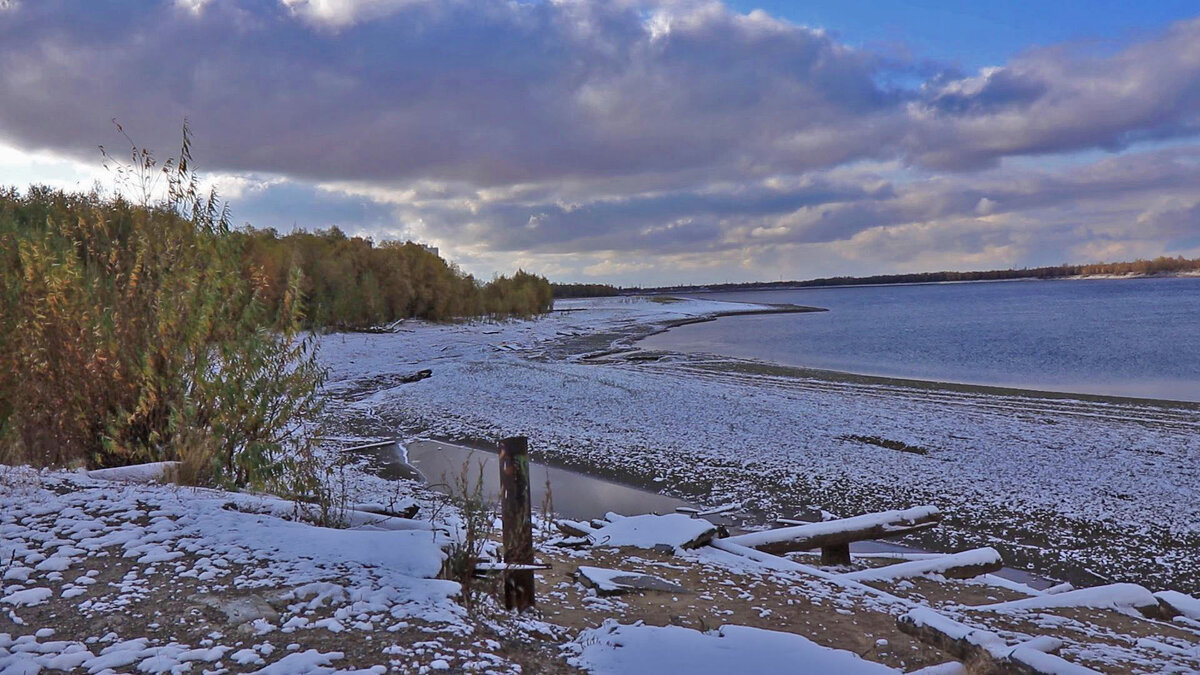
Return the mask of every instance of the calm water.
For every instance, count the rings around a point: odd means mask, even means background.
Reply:
[[[823,313],[723,318],[719,321],[685,326],[646,339],[640,345],[648,349],[711,353],[759,359],[783,364],[874,375],[1057,391],[1194,401],[1200,401],[1200,279],[1195,278],[1125,280],[1035,281],[837,288],[707,294],[705,298],[821,306],[831,311]]]
[[[530,467],[531,502],[535,508],[541,508],[549,483],[554,512],[563,517],[584,520],[603,517],[609,511],[627,515],[655,512],[662,514],[674,512],[677,507],[691,506],[684,501],[584,474],[531,462]],[[471,483],[481,478],[483,498],[490,503],[498,502],[500,492],[498,454],[437,441],[417,441],[407,446],[407,461],[417,468],[430,484],[444,491],[451,489],[465,464],[468,468]]]

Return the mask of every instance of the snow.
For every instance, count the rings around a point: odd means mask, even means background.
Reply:
[[[932,519],[940,515],[940,511],[934,506],[923,506],[902,510],[892,510],[868,514],[847,518],[773,529],[730,537],[732,543],[754,548],[767,544],[813,537],[833,535],[872,528],[902,527],[902,524]]]
[[[1177,613],[1191,620],[1200,621],[1200,600],[1189,595],[1175,591],[1161,591],[1154,594],[1154,597],[1162,603],[1166,604]]]
[[[6,467],[0,467],[0,556],[5,562],[16,558],[33,567],[23,566],[4,583],[36,581],[0,587],[0,606],[20,611],[54,601],[82,619],[104,625],[106,617],[146,611],[147,600],[165,578],[193,581],[203,594],[189,597],[197,605],[233,592],[211,606],[223,611],[237,602],[248,601],[258,589],[283,589],[289,613],[305,612],[303,630],[341,625],[343,631],[372,631],[371,621],[350,621],[354,616],[385,618],[391,625],[416,620],[434,630],[463,634],[471,629],[454,597],[460,590],[458,583],[434,578],[440,570],[448,535],[425,522],[422,529],[330,529],[295,520],[295,506],[273,497],[97,479],[80,472],[43,472],[14,490]],[[263,666],[267,672],[331,672],[341,653],[309,650],[277,658],[267,650],[233,649],[231,637],[215,631],[197,645],[146,637],[122,640],[114,633],[89,637],[84,643],[49,639],[54,631],[29,628],[34,634],[14,638],[0,632],[0,672],[52,670],[175,672],[196,661],[213,662],[226,658],[244,667]],[[229,616],[231,627],[244,620],[247,631],[229,631],[243,637],[276,629],[261,614]],[[117,565],[130,570],[114,580],[96,583],[103,570]],[[12,623],[23,627],[25,620],[10,611]],[[60,570],[80,569],[66,578]]]
[[[846,578],[861,581],[878,581],[893,580],[925,574],[938,574],[956,567],[1000,565],[1002,561],[1000,554],[994,549],[989,547],[923,560],[918,560],[876,568],[867,569],[845,574]]]
[[[572,646],[576,652],[570,663],[598,675],[636,673],[678,673],[726,675],[733,673],[747,675],[780,673],[782,668],[794,673],[840,673],[848,675],[866,675],[900,672],[884,665],[864,660],[854,653],[821,646],[798,635],[736,625],[726,625],[708,634],[677,626],[656,627],[638,624],[622,625],[610,620],[600,627],[582,632]]]
[[[587,566],[580,566],[577,573],[602,595],[637,590],[654,590],[678,593],[684,593],[688,591],[677,584],[652,575],[636,572]]]
[[[1025,664],[1035,668],[1034,672],[1053,673],[1057,675],[1098,675],[1094,670],[1071,663],[1059,657],[1040,651],[1052,646],[1048,641],[1029,641],[1011,648],[997,633],[962,624],[929,608],[921,607],[910,611],[901,619],[918,627],[929,627],[955,640],[963,640],[985,651],[998,661],[1003,662],[1007,660]]]
[[[557,302],[562,311],[538,320],[480,324],[431,325],[409,322],[396,334],[339,334],[320,337],[320,358],[331,368],[329,387],[342,404],[334,413],[356,428],[375,428],[378,436],[422,433],[441,438],[495,439],[514,434],[528,435],[535,458],[659,483],[668,491],[713,505],[732,503],[782,516],[806,502],[845,515],[935,503],[947,516],[932,535],[953,547],[993,545],[978,531],[1007,532],[1009,537],[1057,542],[1054,547],[1020,547],[1011,562],[1116,572],[1120,581],[1139,577],[1158,587],[1200,592],[1200,561],[1190,553],[1200,540],[1200,465],[1192,460],[1200,450],[1200,418],[1194,407],[982,393],[777,373],[749,361],[696,355],[666,355],[659,361],[630,362],[620,356],[585,358],[612,349],[633,349],[637,339],[679,320],[711,316],[725,310],[750,311],[756,306],[697,300],[665,304],[631,297]],[[853,434],[883,437],[930,449],[925,457],[843,440]],[[387,376],[430,367],[434,376],[420,382],[387,386]],[[1121,546],[1097,546],[1095,535],[1122,542]]]
[[[39,604],[45,601],[54,594],[51,589],[42,587],[32,588],[14,591],[0,598],[0,603],[21,606],[27,606]]]
[[[1139,585],[1126,583],[1120,583],[1074,590],[1061,593],[975,607],[973,609],[983,611],[1031,610],[1076,607],[1102,608],[1123,611],[1133,609],[1157,607],[1158,601],[1147,589]]]
[[[668,546],[672,548],[683,548],[703,538],[712,536],[716,530],[715,526],[705,520],[692,518],[683,514],[652,515],[647,514],[621,518],[589,533],[589,537],[595,546],[653,548],[657,546]]]
[[[97,479],[124,482],[144,483],[161,482],[169,474],[178,470],[179,462],[173,461],[148,463],[129,466],[93,470],[86,472],[88,477]]]

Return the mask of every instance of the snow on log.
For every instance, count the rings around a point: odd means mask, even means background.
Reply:
[[[903,632],[967,662],[979,664],[982,672],[1009,672],[1045,675],[1096,675],[1096,671],[1069,662],[1041,650],[1055,646],[1049,641],[1033,640],[1011,647],[995,633],[965,625],[928,608],[916,608],[897,618],[897,627]]]
[[[845,546],[852,542],[901,535],[934,526],[941,518],[941,512],[934,506],[924,506],[901,510],[895,510],[869,514],[848,518],[775,529],[729,537],[730,542],[772,553],[778,553]]]
[[[1060,594],[1069,591],[1075,590],[1075,587],[1070,582],[1064,582],[1043,590],[1040,594],[1051,595]]]
[[[564,534],[571,537],[587,537],[595,533],[596,529],[586,524],[580,522],[562,519],[556,521],[556,527]]]
[[[175,480],[181,463],[177,461],[165,461],[87,471],[86,475],[91,478],[117,482],[140,483],[171,482]]]
[[[1033,610],[1075,607],[1110,609],[1129,614],[1134,610],[1145,616],[1156,617],[1160,615],[1159,600],[1145,588],[1139,585],[1127,583],[1118,583],[1109,585],[1080,589],[1051,595],[1047,595],[987,605],[972,607],[971,610],[986,611]]]
[[[717,528],[707,521],[691,518],[683,514],[670,514],[662,516],[650,515],[642,515],[622,518],[603,527],[588,533],[595,546],[602,546],[652,548],[662,545],[674,548],[695,548],[709,542],[716,533]]]
[[[388,506],[374,502],[365,502],[363,503],[351,503],[346,505],[348,509],[381,515],[390,517],[413,518],[419,511],[419,505],[410,502],[403,509],[395,506]]]
[[[533,563],[529,564],[523,564],[496,562],[480,562],[475,565],[474,571],[477,575],[483,573],[510,571],[533,571],[550,569],[550,565]]]
[[[1161,591],[1153,594],[1162,606],[1165,618],[1171,618],[1181,615],[1189,619],[1200,621],[1200,599],[1175,591]]]
[[[846,578],[858,581],[888,581],[930,574],[940,574],[948,578],[963,579],[993,572],[1002,567],[1002,558],[995,549],[988,547],[922,560],[917,560],[876,568],[866,569],[842,575]]]
[[[384,447],[397,443],[398,439],[392,438],[363,444],[342,449],[341,452],[354,452],[367,450]]]

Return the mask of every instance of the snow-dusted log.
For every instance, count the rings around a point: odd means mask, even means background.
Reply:
[[[897,626],[903,632],[967,662],[976,664],[981,672],[1012,673],[1046,675],[1096,675],[1096,671],[1070,662],[1045,652],[1061,646],[1057,641],[1036,639],[1014,646],[1009,645],[995,633],[965,625],[928,608],[917,608],[897,618]]]
[[[728,538],[730,542],[772,553],[784,553],[818,548],[827,549],[842,549],[852,542],[903,535],[934,526],[941,518],[941,512],[934,506],[923,506],[902,510],[895,510],[869,514],[848,518],[775,529],[739,535]],[[849,563],[847,550],[845,560],[840,562]]]
[[[181,463],[176,461],[165,461],[93,470],[86,472],[90,478],[119,482],[140,483],[176,482]]]
[[[661,546],[688,549],[704,545],[710,541],[717,532],[717,528],[707,521],[691,518],[682,514],[654,515],[648,514],[629,517],[623,517],[589,534],[595,546],[654,548]]]
[[[1128,614],[1135,610],[1145,616],[1155,618],[1161,615],[1159,599],[1142,586],[1128,583],[1119,583],[1074,590],[1061,593],[975,607],[971,609],[978,611],[994,611],[1033,610],[1078,607],[1084,607],[1115,610]]]
[[[562,519],[555,522],[556,526],[562,533],[571,537],[587,537],[594,533],[596,529],[587,524],[575,521]]]
[[[341,452],[352,452],[361,451],[384,447],[395,444],[399,441],[393,438],[394,439],[387,439],[354,446],[342,449]]]
[[[988,547],[921,560],[917,560],[881,567],[861,570],[843,575],[844,577],[858,581],[889,581],[929,574],[939,574],[948,578],[965,579],[996,571],[1002,567],[1003,562],[1001,556],[995,549]]]
[[[1200,599],[1175,591],[1161,591],[1153,594],[1162,607],[1165,618],[1171,618],[1181,615],[1189,619],[1200,621]]]

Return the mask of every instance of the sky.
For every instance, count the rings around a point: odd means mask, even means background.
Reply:
[[[480,279],[524,268],[558,281],[650,285],[792,279],[921,271],[986,269],[1200,254],[1200,11],[1193,1],[990,2],[826,0],[475,0],[0,0],[0,185],[121,190],[102,165],[98,145],[117,155],[129,147],[112,122],[164,159],[178,147],[185,117],[195,135],[194,164],[230,203],[235,222],[280,230],[339,228],[352,235],[425,242]]]

